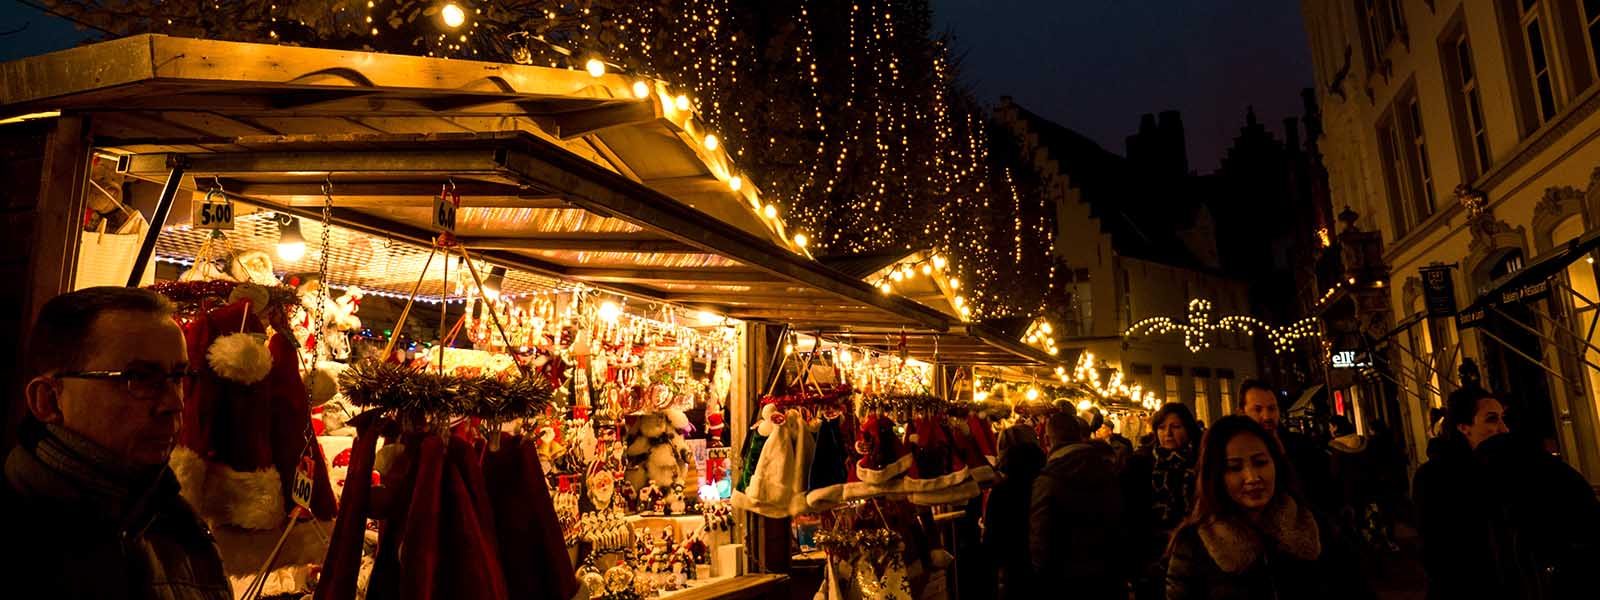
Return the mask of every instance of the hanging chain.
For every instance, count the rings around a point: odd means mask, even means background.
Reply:
[[[324,199],[321,215],[321,255],[319,265],[319,292],[320,296],[317,307],[316,328],[313,334],[315,341],[315,349],[318,354],[327,350],[325,335],[327,305],[331,302],[328,290],[328,275],[331,227],[331,212],[333,200],[331,194],[331,178],[325,178],[322,188]]]

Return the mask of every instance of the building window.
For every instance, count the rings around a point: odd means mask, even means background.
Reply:
[[[1181,402],[1181,390],[1180,386],[1182,373],[1181,368],[1169,367],[1164,367],[1164,385],[1163,394],[1166,403],[1174,403]]]
[[[1233,396],[1233,379],[1231,374],[1225,374],[1219,370],[1218,379],[1218,387],[1220,404],[1224,412],[1233,410],[1234,403]]]
[[[1209,378],[1196,374],[1193,378],[1195,402],[1197,406],[1210,406],[1209,397]]]
[[[1526,70],[1527,83],[1531,88],[1531,100],[1537,122],[1529,123],[1535,128],[1554,117],[1558,108],[1555,84],[1550,64],[1550,54],[1548,50],[1546,21],[1543,17],[1543,3],[1538,0],[1516,0],[1517,19],[1523,48],[1523,66]]]
[[[1372,64],[1377,65],[1381,63],[1388,47],[1396,38],[1396,31],[1395,22],[1391,16],[1392,11],[1387,7],[1391,0],[1363,0],[1365,30],[1368,37],[1368,54]]]
[[[1597,73],[1600,73],[1600,0],[1584,0],[1582,17],[1585,36],[1588,41],[1590,56]]]
[[[1410,90],[1401,95],[1395,103],[1393,111],[1379,124],[1379,134],[1385,163],[1394,166],[1384,171],[1390,197],[1390,210],[1396,240],[1434,213],[1435,201],[1431,168],[1428,162],[1427,145],[1421,122],[1421,108],[1414,91]]]
[[[1592,262],[1594,253],[1592,251],[1588,260],[1575,260],[1565,268],[1566,282],[1570,289],[1552,290],[1553,297],[1566,297],[1572,316],[1570,324],[1575,332],[1573,337],[1586,340],[1591,346],[1600,346],[1600,331],[1590,327],[1596,316],[1598,308],[1593,302],[1600,299],[1600,286],[1597,286],[1596,263]],[[1582,217],[1573,216],[1558,224],[1552,233],[1552,238],[1558,242],[1576,238],[1584,232]],[[1595,403],[1595,409],[1600,408],[1600,371],[1581,364],[1578,368],[1583,371],[1591,400]],[[1600,352],[1593,347],[1584,346],[1584,360],[1592,364],[1600,365]]]
[[[1480,92],[1469,40],[1463,26],[1458,28],[1458,33],[1448,37],[1441,50],[1446,74],[1451,84],[1452,112],[1464,166],[1464,179],[1471,181],[1487,170],[1490,164],[1490,156]]]

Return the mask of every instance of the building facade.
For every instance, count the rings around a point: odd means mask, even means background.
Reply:
[[[1062,347],[1085,349],[1108,366],[1120,368],[1128,385],[1137,384],[1166,401],[1186,403],[1207,423],[1231,412],[1231,400],[1241,379],[1257,376],[1257,341],[1239,334],[1217,335],[1202,352],[1190,351],[1180,333],[1123,338],[1124,330],[1142,319],[1162,316],[1184,321],[1192,299],[1209,300],[1212,315],[1249,314],[1249,282],[1224,275],[1219,265],[1215,223],[1195,190],[1199,180],[1187,172],[1182,126],[1175,112],[1146,117],[1137,134],[1128,138],[1128,158],[1111,153],[1081,135],[1045,119],[1003,97],[995,118],[1021,151],[1024,163],[1032,165],[1039,189],[1056,208],[1057,293],[1062,294],[1062,315],[1053,315]]]
[[[1600,481],[1600,353],[1591,348],[1600,338],[1593,326],[1596,272],[1592,259],[1563,262],[1551,271],[1549,292],[1506,303],[1485,294],[1535,262],[1546,262],[1600,222],[1600,3],[1564,0],[1302,0],[1302,7],[1313,58],[1323,129],[1315,141],[1327,170],[1331,205],[1351,220],[1323,240],[1351,233],[1376,233],[1369,277],[1326,283],[1322,298],[1356,293],[1375,302],[1354,307],[1350,315],[1382,350],[1373,359],[1393,390],[1362,399],[1373,412],[1399,414],[1415,460],[1423,457],[1431,419],[1429,414],[1457,384],[1457,366],[1468,357],[1482,367],[1483,383],[1503,398],[1513,430],[1541,441],[1594,481]],[[1426,307],[1443,293],[1458,307],[1486,307],[1487,318],[1457,318]]]

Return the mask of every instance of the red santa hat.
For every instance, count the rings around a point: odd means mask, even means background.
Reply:
[[[927,493],[942,490],[962,483],[970,479],[971,473],[958,454],[945,417],[922,417],[914,420],[908,429],[907,436],[913,459],[907,474],[907,480],[902,486],[907,492]]]
[[[860,433],[856,443],[856,452],[862,456],[856,463],[855,476],[860,483],[871,485],[885,485],[909,470],[913,462],[911,452],[900,440],[893,420],[883,414],[871,414],[861,422]]]

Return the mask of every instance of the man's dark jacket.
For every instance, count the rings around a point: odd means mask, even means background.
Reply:
[[[177,480],[167,467],[134,469],[119,465],[117,456],[64,429],[30,423],[19,444],[5,458],[3,483],[0,487],[0,546],[5,546],[0,575],[5,575],[5,598],[197,600],[230,600],[234,597],[209,530],[180,496]]]
[[[1106,443],[1075,443],[1055,450],[1033,485],[1029,541],[1032,563],[1041,577],[1061,584],[1063,593],[1082,598],[1114,597],[1125,598],[1126,536],[1123,525],[1122,497],[1113,451]]]

